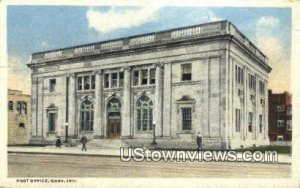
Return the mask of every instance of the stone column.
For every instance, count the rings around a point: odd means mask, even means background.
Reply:
[[[38,83],[38,79],[32,76],[31,77],[31,84],[32,82],[31,91],[31,121],[32,125],[31,130],[31,136],[38,136],[37,131],[38,131],[37,122],[37,103],[38,95],[37,91]]]
[[[43,119],[43,101],[43,78],[38,78],[37,81],[37,112],[37,132],[38,136],[44,136],[48,130],[44,130]]]
[[[103,127],[102,120],[102,92],[103,88],[102,86],[103,81],[102,76],[103,78],[103,74],[102,70],[100,70],[95,72],[95,96],[94,115],[94,126],[95,134],[94,138],[103,138],[103,131],[102,125]]]
[[[160,63],[156,65],[155,84],[155,104],[154,108],[155,120],[156,128],[155,133],[157,137],[161,137],[163,136],[162,131],[163,131],[162,122],[162,88],[163,90],[162,85],[163,85],[162,81],[162,73],[163,65],[164,64]]]
[[[123,97],[124,105],[122,108],[122,115],[121,130],[121,138],[129,138],[133,136],[133,132],[131,122],[131,69],[130,67],[126,67],[125,69],[124,67],[124,93]]]
[[[76,135],[75,117],[76,111],[76,96],[75,98],[76,92],[75,94],[76,90],[75,89],[76,85],[75,74],[70,74],[69,77],[69,94],[68,92],[69,98],[69,105],[68,122],[69,120],[68,127],[68,132],[71,137]]]

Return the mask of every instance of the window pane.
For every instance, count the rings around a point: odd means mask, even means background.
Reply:
[[[91,77],[91,84],[92,88],[90,89],[95,89],[95,76],[93,74]]]
[[[191,108],[182,108],[182,130],[191,130]]]
[[[109,88],[109,74],[104,74],[104,86],[105,88]]]
[[[150,84],[155,84],[155,69],[150,69]]]
[[[112,76],[112,83],[111,87],[113,88],[117,87],[118,75],[117,73],[113,73],[111,74]]]
[[[90,76],[84,76],[84,88],[85,90],[89,90],[90,88]]]
[[[141,84],[143,85],[147,85],[148,81],[148,70],[142,70],[141,72],[142,76],[141,74],[142,78],[142,80]]]
[[[119,75],[119,87],[123,87],[124,85],[124,72],[120,72]]]
[[[77,80],[78,90],[82,90],[82,77],[78,77]]]
[[[138,109],[137,112],[137,127],[140,132],[141,129],[141,109]]]
[[[135,86],[139,84],[139,71],[134,71],[133,76],[133,85]]]
[[[182,66],[181,64],[182,74],[182,81],[192,80],[191,79],[191,75],[192,77],[191,72],[191,64],[183,64]]]

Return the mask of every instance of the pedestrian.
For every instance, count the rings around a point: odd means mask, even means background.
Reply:
[[[61,143],[62,145],[60,136],[57,136],[56,141],[56,145],[55,143],[56,147],[57,148],[61,148]]]
[[[84,136],[83,136],[80,141],[82,144],[82,151],[85,151],[83,150],[87,151],[86,145],[87,141],[87,138]]]
[[[197,149],[199,152],[202,148],[202,136],[201,132],[198,132],[197,138],[196,139],[198,148]]]

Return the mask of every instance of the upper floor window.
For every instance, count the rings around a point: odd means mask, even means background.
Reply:
[[[287,120],[287,131],[292,131],[292,120]]]
[[[9,101],[8,104],[8,108],[9,110],[13,111],[13,101]]]
[[[82,90],[88,90],[95,89],[95,76],[93,75],[88,75],[84,76],[81,76],[77,77],[77,88],[79,91]]]
[[[259,83],[259,91],[261,95],[264,95],[265,93],[265,82],[264,82],[260,80]]]
[[[280,128],[284,127],[284,120],[277,120],[277,127]]]
[[[135,86],[139,84],[139,71],[137,70],[133,72],[133,85]]]
[[[124,85],[124,72],[119,72],[119,87],[123,87]]]
[[[192,67],[190,63],[188,64],[182,64],[181,67],[182,77],[182,81],[188,81],[192,80],[192,71],[191,73]]]
[[[285,110],[285,106],[283,105],[276,105],[276,110],[277,112],[281,112]]]
[[[142,76],[141,80],[141,84],[143,85],[147,85],[148,83],[148,70],[141,70],[141,78]]]
[[[155,84],[155,69],[150,69],[150,84]]]
[[[49,82],[49,90],[50,92],[54,92],[55,90],[56,83],[56,79],[50,79]]]
[[[255,90],[256,86],[255,76],[249,73],[249,89]]]
[[[287,115],[291,115],[292,113],[292,107],[290,106],[289,105],[286,109],[286,113]]]
[[[107,74],[104,74],[104,88],[109,88],[109,76],[111,75]]]
[[[235,77],[236,83],[243,85],[244,79],[244,73],[242,72],[244,72],[242,68],[240,66],[236,65],[235,68]]]
[[[27,114],[27,103],[23,101],[18,101],[17,104],[17,112],[20,114]]]
[[[133,71],[132,82],[133,86],[155,84],[155,70],[154,68],[150,69],[149,68],[147,69],[135,70]]]
[[[118,81],[118,73],[112,73],[111,76],[111,87],[113,88],[117,87]]]

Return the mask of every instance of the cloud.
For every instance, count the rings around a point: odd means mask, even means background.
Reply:
[[[11,89],[20,90],[24,92],[22,93],[30,94],[31,92],[31,80],[29,68],[25,65],[27,64],[19,58],[17,57],[9,56],[8,61],[8,88]]]
[[[277,27],[279,24],[279,19],[272,16],[268,16],[266,17],[262,16],[264,17],[259,18],[257,22],[257,26],[260,27]]]
[[[41,43],[41,47],[42,47],[46,49],[48,49],[50,46],[46,41],[42,41]]]
[[[269,89],[271,89],[275,92],[281,92],[290,90],[291,79],[290,72],[291,65],[290,54],[286,49],[284,41],[280,37],[279,33],[280,29],[280,23],[279,19],[273,16],[268,16],[262,17],[256,20],[255,27],[256,44],[261,51],[268,57],[268,63],[273,68],[269,76]]]
[[[88,20],[89,27],[90,27],[96,30],[96,31],[105,33],[118,29],[136,27],[148,22],[154,21],[158,19],[158,15],[157,15],[159,8],[160,7],[141,7],[143,8],[128,9],[124,10],[120,10],[113,8],[106,12],[103,12],[97,11],[91,8],[87,11],[86,16]]]

